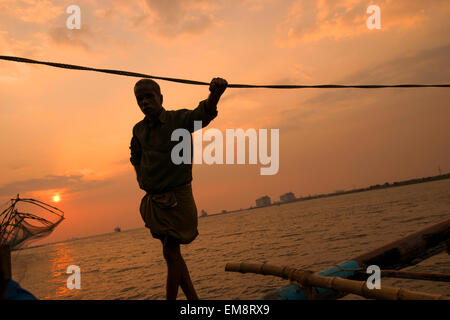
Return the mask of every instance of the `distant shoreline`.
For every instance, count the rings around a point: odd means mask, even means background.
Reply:
[[[346,190],[342,190],[331,193],[314,195],[306,197],[295,198],[294,200],[283,202],[275,202],[269,205],[257,207],[252,206],[248,208],[235,210],[216,213],[210,214],[206,216],[202,216],[198,218],[203,218],[221,215],[230,213],[234,213],[256,209],[281,205],[295,202],[311,200],[321,198],[326,198],[330,197],[363,192],[375,190],[384,189],[402,186],[429,182],[441,180],[450,179],[450,173],[435,176],[419,178],[412,179],[408,180],[398,181],[391,183],[387,182],[381,185],[379,184],[373,185],[365,188],[353,189],[345,191]]]
[[[386,182],[385,184],[381,185],[379,184],[370,186],[366,188],[347,190],[337,191],[333,193],[313,195],[312,196],[304,197],[297,198],[291,201],[283,202],[275,202],[269,205],[260,207],[251,207],[244,209],[239,209],[235,210],[216,213],[205,216],[199,216],[199,218],[204,218],[223,215],[224,214],[234,213],[256,209],[281,205],[295,202],[311,200],[321,198],[325,198],[342,195],[362,192],[389,188],[435,181],[447,179],[450,179],[450,173],[446,174],[429,177],[419,178],[413,179],[390,183]],[[12,251],[16,251],[34,248],[44,246],[57,244],[71,241],[100,236],[107,234],[112,234],[117,232],[108,232],[110,233],[98,234],[83,237],[61,240],[54,242],[44,243],[33,246],[26,246],[22,248],[15,249]],[[121,233],[139,229],[142,228],[136,228],[132,229],[124,230]]]

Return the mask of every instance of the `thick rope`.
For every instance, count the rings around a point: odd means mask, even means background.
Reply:
[[[338,268],[338,270],[333,271],[325,275],[325,276],[329,276],[333,275],[342,271],[344,272],[344,278],[346,278],[347,274],[347,272],[357,272],[362,270],[362,268],[358,268],[352,269],[342,268],[342,267],[338,265],[336,265],[332,266]]]
[[[92,71],[111,74],[134,77],[147,78],[196,85],[205,85],[209,87],[210,83],[206,82],[191,80],[166,77],[154,76],[145,74],[126,71],[86,67],[75,65],[51,62],[47,62],[12,56],[0,56],[0,60],[14,61],[16,62],[47,65],[53,67],[77,70]],[[301,89],[312,88],[327,89],[331,88],[335,89],[350,88],[370,89],[389,88],[414,88],[437,87],[441,88],[446,87],[450,87],[450,84],[409,84],[387,85],[334,85],[330,84],[326,85],[257,85],[235,84],[228,84],[227,88],[259,88],[282,89]]]

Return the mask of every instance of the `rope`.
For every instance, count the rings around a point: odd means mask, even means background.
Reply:
[[[58,68],[62,68],[75,70],[92,71],[111,74],[134,77],[155,79],[180,83],[196,85],[205,85],[209,87],[210,83],[206,82],[191,80],[166,77],[156,76],[120,70],[104,69],[80,66],[76,65],[60,63],[39,61],[26,58],[11,56],[0,56],[0,60],[14,61],[23,63],[40,64]],[[450,87],[450,84],[409,84],[387,85],[335,85],[331,84],[325,85],[257,85],[235,84],[228,84],[227,88],[259,88],[282,89],[301,89],[312,88],[327,89],[331,88],[335,89],[350,88],[368,89],[391,88],[414,88],[437,87],[441,88],[446,87]]]
[[[295,274],[299,271],[301,271],[306,272],[310,274],[314,274],[314,272],[310,270],[298,270],[291,268],[287,276],[290,283],[291,283],[299,287],[296,290],[297,294],[302,289],[303,289],[306,296],[307,300],[315,300],[315,298],[318,292],[317,287],[306,284],[305,283],[305,274],[302,274],[299,280],[294,279],[294,274]]]
[[[346,272],[350,272],[352,271],[357,272],[362,270],[362,268],[350,269],[342,268],[342,267],[338,265],[334,265],[333,267],[335,267],[339,269],[340,270],[336,270],[325,275],[323,276],[328,276],[333,275],[341,271],[343,271],[344,272],[344,276],[345,278],[347,274]]]

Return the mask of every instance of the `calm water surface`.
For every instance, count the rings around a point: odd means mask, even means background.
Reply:
[[[268,276],[224,272],[225,265],[229,262],[261,262],[310,269],[319,271],[346,260],[450,217],[450,180],[445,180],[294,203],[198,219],[200,236],[191,244],[181,247],[195,286],[201,299],[254,299],[287,284],[287,281]],[[13,278],[40,299],[164,299],[166,270],[159,241],[152,238],[148,231],[143,228],[53,244],[13,252]],[[450,295],[450,283],[410,280],[383,279],[381,284],[403,287],[408,289]],[[450,256],[444,252],[406,270],[450,273]],[[66,289],[67,267],[74,264],[81,268],[81,290]],[[344,299],[358,299],[357,295],[349,295]],[[179,298],[185,299],[180,289]]]

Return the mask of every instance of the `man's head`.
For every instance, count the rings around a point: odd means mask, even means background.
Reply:
[[[135,84],[134,91],[136,98],[138,104],[142,112],[147,116],[152,117],[157,117],[164,107],[162,107],[163,97],[161,94],[159,85],[154,81],[150,79],[141,79]]]

